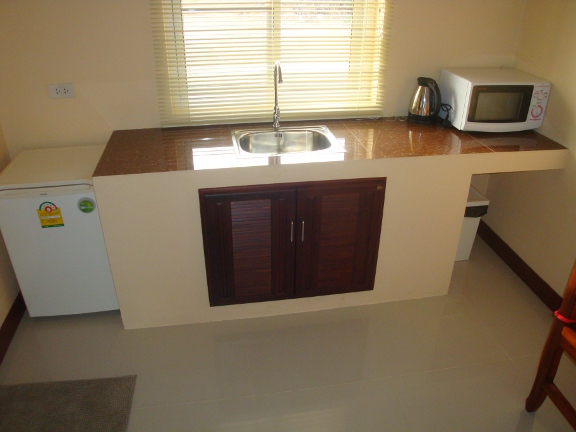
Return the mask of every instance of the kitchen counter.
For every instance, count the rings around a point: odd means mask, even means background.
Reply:
[[[439,126],[423,126],[396,119],[311,122],[327,125],[348,151],[323,160],[295,155],[237,160],[233,151],[230,130],[247,126],[127,130],[113,133],[94,174],[93,180],[107,249],[124,326],[128,329],[276,315],[443,295],[448,292],[472,175],[476,174],[517,172],[562,169],[568,160],[569,150],[535,132],[502,134],[466,133]],[[374,290],[352,293],[239,305],[209,307],[198,194],[202,188],[331,180],[386,176],[385,201]]]
[[[283,126],[325,124],[346,149],[346,153],[340,156],[342,161],[423,156],[428,156],[548,150],[561,150],[565,147],[533,131],[503,134],[475,133],[465,133],[452,128],[433,125],[419,125],[396,118],[373,120],[352,120],[282,123]],[[246,166],[262,164],[262,158],[237,160],[234,156],[231,134],[232,130],[250,127],[249,125],[160,129],[120,130],[113,133],[93,176],[133,174]],[[275,157],[265,163],[278,164],[281,158]],[[322,160],[311,155],[307,161],[315,162]],[[294,155],[285,155],[286,160],[295,160]],[[300,157],[301,162],[307,159]],[[255,125],[260,127],[269,125]]]

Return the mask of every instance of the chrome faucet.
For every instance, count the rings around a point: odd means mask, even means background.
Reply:
[[[280,123],[279,124],[280,118],[280,111],[278,103],[278,84],[283,83],[281,66],[279,61],[275,61],[273,74],[274,76],[274,107],[273,126],[274,130],[278,130]]]

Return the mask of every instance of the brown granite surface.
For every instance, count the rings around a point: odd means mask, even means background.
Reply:
[[[309,124],[326,125],[345,147],[346,152],[331,160],[360,160],[386,158],[502,152],[530,151],[564,149],[561,145],[533,131],[506,133],[467,133],[437,125],[419,125],[406,121],[404,117],[369,120],[349,120],[302,122],[293,123],[283,122],[283,126],[305,125]],[[235,158],[231,136],[232,130],[250,127],[256,125],[234,125],[225,126],[160,129],[121,130],[113,132],[93,176],[102,176],[232,167],[275,164],[279,163],[276,157],[255,158],[241,161]],[[302,156],[290,155],[292,163],[316,161],[321,159],[304,160]],[[266,128],[271,125],[258,125]]]

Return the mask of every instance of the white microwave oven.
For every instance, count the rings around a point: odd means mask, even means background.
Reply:
[[[501,132],[521,131],[541,127],[550,91],[550,83],[542,79],[515,69],[442,69],[439,85],[442,103],[452,106],[448,113],[448,119],[455,128],[465,131]]]

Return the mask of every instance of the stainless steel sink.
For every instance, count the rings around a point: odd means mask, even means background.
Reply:
[[[306,126],[304,127],[281,127],[276,130],[272,128],[237,130],[232,133],[233,142],[237,156],[242,157],[257,157],[299,153],[327,153],[344,152],[346,151],[326,126]]]

